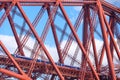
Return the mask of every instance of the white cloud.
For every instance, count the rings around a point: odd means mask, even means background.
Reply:
[[[12,55],[15,51],[17,47],[16,41],[15,40],[13,36],[1,35],[0,34],[0,39],[5,46]],[[52,54],[52,59],[53,57],[54,61],[58,61],[58,57],[56,48],[54,47],[49,46],[51,45],[45,45],[50,54],[51,56]],[[26,44],[26,46],[30,48],[30,49],[34,49],[33,48],[35,41],[33,38],[29,38],[29,39]],[[31,53],[32,52],[27,49],[25,47],[24,50],[25,56],[30,57]]]
[[[0,39],[10,52],[11,53],[13,53],[17,47],[15,40],[13,36],[0,35]],[[47,49],[52,57],[52,58],[56,63],[58,60],[58,56],[57,52],[56,47],[52,47],[54,46],[50,47],[52,46],[45,44],[47,45],[45,45]],[[71,57],[73,57],[74,54],[72,53],[74,53],[77,46],[77,43],[74,41],[71,46],[69,51],[68,52]],[[99,53],[103,44],[103,42],[99,40],[95,39],[95,43],[98,45],[96,45],[97,49],[97,53]],[[32,50],[32,47],[35,41],[34,39],[30,38],[27,43],[27,47],[28,45]],[[92,55],[89,56],[90,59],[93,64],[94,64],[94,59],[93,55],[95,55],[91,52],[93,52],[92,47],[91,45],[90,50]],[[72,59],[71,58],[67,56],[65,60],[65,64],[70,65]],[[80,62],[81,62],[81,56],[82,54],[80,50],[79,53],[77,56],[76,60]],[[108,64],[107,61],[106,56],[105,54],[104,60],[102,64],[103,65],[107,65]],[[29,53],[31,52],[25,49],[24,50],[24,51],[26,55],[26,56],[30,56],[31,53]],[[65,39],[61,44],[61,49],[63,49],[65,45],[66,41]],[[79,66],[79,65],[75,63],[74,66]],[[118,63],[116,62],[114,62],[117,63],[118,65],[119,61]],[[120,76],[120,75],[116,74],[119,76]]]
[[[0,39],[5,46],[12,55],[15,51],[17,47],[17,44],[15,38],[13,36],[1,35],[0,34]],[[31,38],[30,38],[27,43],[26,45],[27,45],[31,50],[34,43],[34,40]],[[26,56],[30,56],[30,52],[28,50],[24,49],[24,52]]]
[[[0,34],[0,39],[10,52],[10,53],[14,53],[15,49],[16,51],[17,46],[16,42],[13,36],[1,35]],[[46,47],[50,54],[54,60],[54,61],[58,61],[58,56],[57,52],[56,47],[45,44]],[[68,50],[69,55],[73,56],[74,54],[72,53],[74,53],[77,46],[77,44],[74,40],[71,46],[69,52]],[[102,48],[103,42],[99,40],[95,39],[95,43],[99,45],[96,45],[97,49],[97,53],[100,53],[100,51]],[[33,38],[29,38],[28,42],[26,43],[26,47],[27,45],[30,49],[34,49],[33,48],[35,41]],[[24,48],[24,51],[25,55],[29,57],[31,53],[32,52]],[[61,48],[63,51],[64,46],[65,48],[66,41],[65,39],[61,44]],[[79,56],[78,54],[77,60],[80,60],[81,54],[82,54],[80,50],[79,52]],[[91,44],[90,51],[92,55],[91,54],[91,58],[94,54],[92,54],[93,52],[92,46]],[[104,64],[108,62],[106,61],[104,61]]]
[[[17,49],[17,45],[14,38],[11,36],[6,36],[8,35],[4,36],[6,35],[0,35],[0,39],[4,45],[5,45],[10,52],[11,52],[12,54],[15,49],[16,47]]]

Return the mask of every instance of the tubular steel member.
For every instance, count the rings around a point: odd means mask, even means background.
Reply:
[[[59,62],[61,63],[65,63],[63,61],[62,54],[60,48],[60,46],[57,35],[56,30],[53,19],[51,15],[53,13],[50,13],[50,5],[47,10],[48,14],[48,15],[51,19],[52,20],[51,25],[52,30],[54,37],[55,42],[56,44],[57,50],[59,57]],[[54,74],[51,79],[52,80],[54,79]],[[56,15],[56,12],[55,13]]]
[[[59,57],[59,61],[60,63],[64,63],[62,58],[62,54],[60,49],[60,45],[57,37],[56,29],[54,25],[54,23],[50,12],[50,8],[49,6],[47,12],[48,10],[48,14],[52,20],[51,26],[52,30],[54,36],[57,49]]]
[[[112,59],[111,52],[110,50],[108,41],[106,32],[104,26],[105,26],[104,19],[103,15],[104,16],[103,10],[101,4],[99,0],[96,0],[99,2],[97,3],[98,7],[99,11],[98,9],[99,13],[98,11],[100,22],[100,23],[103,35],[104,39],[106,52],[108,60],[110,73],[112,77],[113,80],[116,80],[115,74],[114,67]]]
[[[44,62],[38,60],[35,65],[35,70],[34,68],[33,73],[37,73],[36,72],[40,74],[42,73],[46,74],[50,74],[57,75],[57,73],[53,68],[53,67],[50,63]],[[79,73],[81,73],[79,70],[80,68],[69,66],[65,65],[57,64],[57,66],[62,74],[62,75],[66,77],[70,77],[76,79],[77,79],[78,76],[79,78]],[[31,64],[30,60],[25,59],[21,58],[14,57],[14,58],[21,68],[24,68],[24,70],[29,70]],[[9,60],[9,58],[4,56],[5,57],[1,56],[0,57],[0,65],[8,65],[14,68],[14,64],[12,64],[12,61],[9,61],[7,64],[7,60]],[[87,76],[88,75],[91,75],[93,73],[90,71],[86,71]],[[88,76],[87,78],[92,78],[90,77]],[[35,76],[34,74],[33,78]],[[91,77],[93,78],[95,77]]]
[[[73,38],[73,34],[71,33],[68,37],[68,39],[63,50],[62,49],[62,53],[64,53],[63,55],[63,59],[64,61],[66,57],[70,48],[70,46],[71,46],[74,39]],[[84,10],[82,9],[79,14],[77,20],[76,18],[75,26],[74,24],[75,31],[78,31],[78,29],[82,20],[84,12]],[[67,26],[67,25],[66,24],[66,26]]]
[[[112,31],[113,36],[114,34],[115,25],[115,21],[114,17],[110,17],[109,22],[110,27]],[[114,51],[114,46],[111,39],[110,40],[110,48],[112,55],[112,59],[113,61]]]
[[[61,80],[64,80],[64,78],[57,67],[53,61],[52,57],[49,55],[49,53],[44,45],[38,35],[34,28],[25,14],[20,5],[18,1],[17,4],[17,5],[21,13],[28,24],[31,30],[38,41],[38,42],[42,47],[46,54],[46,55],[49,59],[55,69],[59,76]]]
[[[89,54],[88,52],[89,46],[88,47],[89,42],[89,36],[88,38],[89,34],[89,25],[88,27],[89,23],[88,25],[89,21],[88,23],[88,17],[90,13],[89,6],[88,5],[84,5],[83,7],[85,12],[84,13],[84,17],[83,30],[83,45],[87,54],[88,56]],[[82,70],[82,74],[80,80],[84,80],[86,68],[87,64],[86,57],[83,53],[81,60],[82,62],[81,67],[83,71]]]
[[[10,23],[13,33],[15,37],[16,41],[18,45],[19,53],[24,56],[24,54],[22,46],[18,36],[16,31],[15,28],[14,23],[11,16],[10,15],[9,13],[8,18],[8,19]]]
[[[18,64],[14,59],[6,48],[0,40],[0,45],[8,57],[11,59],[13,63],[17,68],[22,75],[20,75],[16,73],[3,69],[0,69],[0,72],[4,73],[11,76],[16,77],[20,79],[27,80],[31,80],[23,71]],[[22,77],[23,77],[23,78],[22,79]]]
[[[97,80],[99,80],[99,78],[94,68],[93,67],[91,61],[90,63],[90,59],[89,59],[85,50],[78,37],[74,29],[74,28],[71,23],[63,7],[61,1],[60,3],[60,8],[65,18],[68,23],[73,34],[76,39],[76,41],[77,41],[80,48],[82,49],[83,53],[86,57],[87,61],[93,72]]]
[[[108,24],[104,14],[103,15],[105,22],[107,28],[109,33],[114,46],[118,56],[118,57],[120,61],[120,52],[114,39],[114,37],[112,33],[112,30],[110,29],[110,25]]]
[[[94,16],[91,20],[91,16],[89,15],[88,14],[88,19],[90,27],[90,33],[92,45],[93,46],[94,56],[96,68],[97,73],[98,72],[100,72],[100,67],[98,63],[98,55],[96,47],[97,45],[95,43],[95,39],[94,32],[96,25],[96,18],[97,14],[96,16],[96,10],[93,16]]]
[[[105,1],[95,0],[0,0],[0,15],[0,27],[4,28],[6,21],[8,21],[10,25],[9,25],[12,32],[12,36],[14,36],[17,46],[18,47],[13,49],[15,49],[15,55],[11,55],[12,51],[7,51],[7,45],[4,46],[4,41],[2,42],[3,39],[0,39],[0,52],[6,55],[0,55],[0,79],[15,78],[23,80],[35,80],[39,79],[56,80],[60,79],[61,80],[92,80],[96,79],[97,80],[101,80],[105,78],[108,79],[115,80],[118,78],[117,75],[119,71],[120,49],[119,48],[115,38],[119,36],[120,32],[113,32],[116,31],[112,28],[117,28],[115,24],[119,25],[120,21],[120,9],[109,3]],[[80,12],[76,18],[75,25],[71,25],[75,22],[70,21],[70,16],[67,12],[66,7],[63,6],[81,6]],[[26,6],[31,6],[37,9],[39,7],[40,11],[36,12],[36,16],[32,23],[30,22],[32,17],[29,15],[27,15],[27,11],[24,11]],[[46,44],[47,40],[51,42],[47,45],[53,44],[57,52],[53,50],[53,53],[49,50]],[[98,50],[97,37],[98,35],[101,39],[102,47],[98,47],[102,50]],[[30,43],[30,47],[27,45],[31,37],[36,42]],[[24,57],[25,55],[29,56],[25,50],[28,50],[30,53],[30,57]],[[58,59],[54,61],[54,54],[57,54]],[[82,37],[79,33],[82,26]],[[15,21],[19,17],[22,21]],[[50,40],[47,38],[51,37],[54,43]],[[40,20],[45,23],[39,24]],[[43,56],[46,61],[41,60]],[[104,62],[106,59],[108,63],[104,64]],[[96,30],[100,28],[102,30]],[[65,45],[63,44],[65,39]],[[42,53],[47,55],[42,55]],[[76,62],[78,67],[76,67]],[[42,19],[47,18],[48,19]],[[106,18],[109,17],[109,21],[108,18]],[[50,35],[49,33],[50,30]],[[71,50],[72,47],[72,52]]]

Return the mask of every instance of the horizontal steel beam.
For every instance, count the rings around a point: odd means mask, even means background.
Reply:
[[[50,2],[48,3],[55,2],[57,1],[55,0],[16,0],[19,2],[25,3],[29,3],[34,2],[34,3],[38,2],[41,3],[45,3]],[[89,1],[77,0],[60,0],[63,4],[63,2],[68,3],[78,3],[76,2],[81,3],[92,3],[95,2],[93,3],[97,2],[93,0]],[[0,0],[0,2],[13,2],[15,0]]]
[[[21,3],[19,4],[22,6],[42,6],[46,3],[48,3],[52,5],[53,4],[57,1],[55,0],[16,0]],[[82,6],[86,4],[92,5],[96,4],[96,1],[92,0],[90,1],[76,0],[61,0],[61,1],[64,7],[65,6]],[[104,11],[110,14],[114,12],[115,12],[120,14],[120,8],[117,7],[105,1],[101,0],[101,1]],[[4,2],[5,3],[13,2],[13,0],[0,0],[0,3]]]
[[[43,62],[37,62],[34,68],[33,73],[38,73],[42,74],[40,73],[47,74],[53,74],[57,75],[56,71],[55,70],[51,64],[49,63],[50,64]],[[62,75],[67,77],[78,78],[81,73],[81,71],[77,69],[67,67],[63,66],[57,66],[62,74]],[[31,61],[33,60],[27,60],[19,58],[15,58],[16,61],[23,70],[29,70],[31,65]],[[15,67],[12,61],[7,57],[0,56],[0,65],[8,66],[11,67]],[[92,72],[89,70],[87,71],[86,72],[86,78],[93,78]]]
[[[57,75],[56,71],[55,70],[51,64],[49,63],[50,64],[43,62],[37,62],[34,68],[33,73],[46,74],[53,74]],[[82,71],[83,70],[74,69],[76,68],[71,68],[63,66],[57,66],[62,74],[64,76],[73,78],[77,78],[81,75]],[[22,69],[28,71],[31,65],[31,60],[28,60],[19,58],[15,58],[16,61]],[[9,67],[14,67],[15,68],[14,64],[13,63],[9,58],[4,56],[0,56],[0,65],[6,66]],[[88,68],[86,72],[86,76],[85,79],[90,79],[91,78],[93,80],[94,78],[94,77],[90,69]],[[116,73],[119,72],[120,67],[119,63],[118,66],[116,63],[115,68]],[[105,66],[101,68],[101,72],[103,72],[107,71],[108,67],[109,66]],[[103,75],[100,73],[98,73],[98,75]],[[107,75],[106,73],[105,75]]]
[[[18,0],[19,3],[20,1],[21,6],[30,6],[28,5],[35,6],[41,6],[45,4],[43,3],[50,3],[48,4],[54,3],[52,4],[56,3],[56,0]],[[95,1],[89,1],[75,0],[61,0],[62,4],[65,6],[80,6],[86,4],[94,4],[97,2]],[[2,2],[6,3],[13,2],[12,0],[0,0],[1,4]]]

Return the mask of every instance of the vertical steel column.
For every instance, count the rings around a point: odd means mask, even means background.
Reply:
[[[48,51],[44,45],[44,44],[39,36],[35,30],[33,26],[30,22],[28,18],[25,14],[25,13],[19,3],[20,2],[17,2],[17,6],[24,18],[29,26],[29,27],[33,33],[38,42],[42,47],[46,55],[52,64],[55,69],[55,70],[58,74],[61,80],[64,80],[64,78],[57,67],[53,60]]]
[[[89,25],[88,27],[89,23],[88,20],[88,16],[90,13],[89,14],[89,9],[88,5],[84,5],[83,7],[84,11],[84,15],[83,26],[83,37],[82,35],[83,39],[83,45],[86,51],[87,55],[90,55],[88,54],[88,50],[89,46],[88,48],[89,41],[88,43],[89,39],[88,40],[89,32]],[[86,70],[87,63],[86,58],[86,57],[83,53],[82,55],[82,59],[81,57],[82,64],[81,62],[82,75],[80,76],[80,80],[84,80],[86,72],[85,74]]]
[[[110,73],[112,78],[112,80],[116,80],[116,77],[114,69],[114,65],[112,61],[112,58],[109,46],[108,39],[105,27],[104,19],[103,14],[104,14],[103,11],[101,4],[99,0],[97,0],[98,2],[97,3],[98,9],[98,13],[101,27],[102,32],[104,39],[105,47],[108,61]]]
[[[95,76],[96,79],[99,80],[98,74],[96,72],[90,60],[87,55],[86,51],[83,46],[80,40],[79,39],[78,35],[76,34],[78,33],[76,33],[74,28],[67,15],[61,2],[60,3],[60,8],[67,22],[68,23],[71,30],[75,38],[78,43],[78,44],[81,49],[83,53],[86,57],[88,63],[91,68],[92,71]]]
[[[111,31],[114,36],[114,26],[115,28],[114,24],[115,26],[115,21],[113,17],[110,17],[109,26],[110,24]],[[110,38],[110,47],[112,58],[113,61],[114,51],[114,47],[111,37]]]

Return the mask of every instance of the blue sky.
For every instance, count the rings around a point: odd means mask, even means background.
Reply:
[[[78,7],[65,7],[65,9],[73,25],[74,25],[76,19],[78,15],[79,11],[80,8]],[[35,14],[36,16],[41,7],[23,7],[24,10],[27,16],[29,16],[29,18],[31,22],[32,23],[35,18]],[[0,30],[0,34],[5,35],[13,35],[10,28],[8,20],[6,19],[3,24],[1,28],[0,26],[1,32]],[[48,16],[47,18],[47,13],[45,12],[44,16],[43,16],[38,25],[39,25],[40,29],[39,30],[39,34],[41,34],[40,31],[41,33],[45,24],[45,21],[46,23]],[[16,23],[20,25],[21,27],[22,25],[24,20],[17,16],[15,16],[14,21]],[[60,27],[63,27],[65,22],[64,20],[59,17],[59,19],[58,17],[56,23],[59,27],[60,24]],[[117,0],[112,1],[114,0],[106,0],[109,2],[113,4],[117,4],[115,5],[119,7],[119,4],[120,2]],[[0,13],[0,18],[4,12],[4,11],[3,9]],[[38,27],[36,29],[38,32]],[[68,27],[68,31],[69,33],[69,29]],[[28,27],[25,28],[28,29]],[[61,23],[62,21],[62,25]],[[60,13],[60,10],[59,11]]]
[[[29,19],[31,22],[32,23],[41,7],[23,7],[24,10],[26,14],[29,18]],[[13,34],[10,27],[8,20],[7,18],[2,25],[2,27],[0,27],[1,31],[0,32],[1,35],[7,35],[12,36]],[[70,19],[73,24],[74,26],[74,24],[79,12],[74,9],[74,7],[65,7],[65,9]],[[39,22],[36,28],[36,30],[40,36],[42,32],[48,18],[46,10],[43,16]],[[58,19],[55,19],[55,25],[56,23],[58,27],[59,25],[62,30],[64,27],[65,22],[66,24],[65,20],[58,16],[55,17]],[[22,26],[24,21],[22,18],[16,15],[14,17],[14,23],[16,23],[20,26]],[[50,28],[47,38],[48,36],[48,38],[51,43],[52,39],[51,40],[52,33]],[[67,25],[67,31],[65,32],[70,33],[70,30]],[[16,29],[18,33],[19,35],[20,33],[20,31],[17,27]],[[62,35],[61,34],[61,32],[57,31],[58,36]],[[25,29],[28,30],[29,29],[26,23]],[[1,14],[5,13],[4,12],[4,10],[2,10]],[[61,13],[59,9],[58,11]],[[73,11],[71,11],[72,8]]]
[[[72,23],[74,25],[80,11],[81,7],[73,6],[75,7],[64,7],[66,11],[68,16]],[[26,14],[31,22],[31,24],[34,20],[41,7],[40,6],[38,7],[34,7],[36,6],[32,7],[32,6],[30,7],[26,6],[28,7],[22,7],[24,10]],[[6,35],[13,36],[13,34],[10,27],[8,20],[7,18],[2,25],[2,27],[0,27],[0,35]],[[39,22],[36,28],[37,33],[38,31],[39,36],[40,36],[43,30],[45,25],[48,18],[47,13],[47,12],[46,10],[43,16]],[[64,26],[66,22],[66,21],[57,15],[55,20],[55,24],[61,28],[63,31]],[[53,35],[51,29],[50,27],[50,29],[47,36],[45,43],[46,44],[48,44],[52,46],[53,45],[54,47],[53,42],[54,44]],[[23,18],[20,17],[16,15],[14,17],[14,23],[16,23],[20,26],[22,26],[24,22]],[[82,41],[82,37],[83,33],[82,30],[83,22],[80,26],[80,27],[77,33],[78,33],[78,37],[79,36],[81,41]],[[110,0],[106,0],[109,2],[113,4],[117,4],[115,5],[119,7],[119,5],[118,5],[120,2],[117,0],[112,1]],[[96,39],[102,40],[102,39],[99,35],[95,33],[95,35],[94,33]],[[98,25],[96,30],[98,31],[101,36],[101,30],[99,26],[99,24],[96,24]],[[69,26],[67,26],[66,33],[70,34],[71,33],[71,29],[70,31]],[[61,32],[57,30],[57,34],[60,41],[60,37],[62,34]],[[4,11],[3,9],[0,13],[0,18],[4,12]],[[16,28],[18,35],[20,34],[20,30],[17,28]],[[25,29],[27,30],[29,29],[26,23]],[[64,36],[64,40],[66,40],[68,36]],[[61,13],[60,8],[58,11]],[[25,31],[24,34],[22,35],[25,35]],[[19,13],[19,12],[17,9],[18,13]],[[99,23],[99,21],[97,22]]]
[[[75,22],[75,21],[77,18],[81,8],[79,7],[64,7],[68,16],[74,26]],[[23,7],[24,10],[27,16],[29,16],[30,21],[31,21],[32,23],[35,18],[37,14],[41,7]],[[48,33],[47,37],[45,41],[45,46],[47,43],[47,46],[51,49],[48,51],[54,52],[52,53],[56,53],[55,44],[53,37],[53,35],[51,29],[50,29]],[[14,36],[13,35],[13,34],[10,27],[8,20],[6,19],[5,21],[0,28],[1,32],[0,30],[0,35]],[[43,16],[38,24],[37,28],[36,26],[36,30],[40,36],[42,32],[46,22],[48,18],[46,10]],[[58,25],[63,31],[64,25],[66,23],[64,19],[63,19],[57,15],[56,17],[55,24]],[[21,27],[23,24],[24,20],[20,17],[16,15],[14,17],[14,23],[16,23],[20,25]],[[78,32],[77,32],[79,37],[80,37],[81,42],[82,40],[82,34],[83,36],[82,30],[83,22],[82,22],[79,29],[78,28]],[[67,26],[66,32],[69,34],[71,33],[70,28]],[[57,34],[60,41],[60,36],[63,34],[57,30]],[[64,36],[63,45],[64,45],[66,40],[67,40],[68,36]],[[19,35],[20,33],[20,31],[17,27],[16,29],[18,33]],[[29,29],[26,23],[25,29],[27,30]],[[9,42],[6,42],[6,45],[10,47]],[[97,34],[96,37],[98,39],[100,39]],[[5,37],[4,37],[5,39],[1,38],[3,39],[0,39],[0,40],[4,40],[7,38]],[[31,48],[33,47],[32,42],[30,44],[32,47]],[[1,13],[2,14],[4,13],[4,9]],[[13,41],[13,39],[9,38],[8,39]],[[74,47],[75,49],[75,46],[70,49],[74,49],[75,51]],[[72,51],[70,50],[71,53],[74,53]],[[61,13],[61,12],[59,9],[58,11]],[[14,50],[12,50],[12,54],[13,52]],[[15,44],[14,42],[11,43]],[[25,34],[24,32],[23,36]],[[35,40],[34,37],[33,40]],[[61,47],[62,49],[63,47],[63,46]],[[52,55],[54,56],[56,54]],[[99,31],[99,26],[98,29]],[[15,47],[13,48],[15,49]],[[54,46],[54,50],[53,48]],[[79,57],[78,59],[80,59]]]
[[[48,35],[45,42],[46,45],[48,50],[49,50],[54,60],[54,58],[57,58],[58,60],[58,55],[54,54],[53,56],[53,53],[56,53],[54,39],[53,40],[53,35],[51,31],[51,28],[48,33]],[[64,7],[73,25],[74,25],[76,19],[78,15],[80,10],[79,11],[80,7]],[[30,21],[31,21],[32,23],[35,18],[35,14],[36,16],[41,7],[23,7],[24,10],[27,16],[29,16]],[[8,20],[6,19],[5,21],[0,28],[0,35],[7,35],[6,40],[8,36],[13,36],[13,34],[10,27]],[[42,32],[46,22],[48,18],[46,10],[43,16],[38,24],[37,28],[36,26],[36,30],[40,36]],[[57,24],[62,30],[64,27],[65,22],[66,24],[65,19],[64,21],[61,17],[57,16],[56,17],[55,24]],[[20,25],[21,27],[23,24],[24,20],[22,18],[15,15],[14,22]],[[84,24],[81,24],[78,32],[77,32],[81,40],[82,40],[82,27],[80,27]],[[119,0],[115,0],[113,1],[117,1],[118,2],[114,2],[112,1],[114,0],[109,0],[107,1],[113,4],[117,4],[115,5],[119,7],[119,5],[118,5],[120,2]],[[57,30],[57,34],[60,40],[60,36],[63,34]],[[7,47],[8,45],[10,48],[12,44],[16,44],[15,43],[10,41],[10,43],[8,42],[7,45],[8,43]],[[103,40],[96,34],[95,33],[95,38],[99,40]],[[69,52],[73,53],[72,52],[75,47],[76,47],[75,44],[74,44]],[[70,34],[70,30],[68,26],[67,25],[67,29],[66,32]],[[103,44],[99,41],[97,42],[101,45],[97,45],[97,47],[101,48],[102,47],[98,47],[102,45]],[[0,13],[0,18],[4,12],[4,11],[3,9]],[[99,23],[98,25],[98,29],[97,27],[98,32],[102,32],[100,30]],[[20,33],[20,31],[17,27],[16,29],[18,33],[19,35]],[[28,30],[28,27],[26,23],[25,29]],[[67,40],[67,38],[65,35],[64,40]],[[4,40],[1,36],[0,39],[0,40]],[[63,40],[63,46],[64,45],[65,42]],[[31,40],[29,44],[32,44]],[[7,41],[11,40],[12,39],[8,38],[9,40]],[[71,59],[70,61],[69,59],[69,65],[70,63]],[[78,58],[79,56],[76,58],[79,59],[81,58]],[[58,11],[61,13],[59,9]],[[24,32],[23,36],[25,34]],[[11,44],[11,45],[10,45],[8,44]],[[62,49],[63,47],[62,45]],[[73,55],[72,53],[71,55]]]
[[[72,23],[74,25],[80,11],[81,7],[75,6],[73,7],[64,7],[66,11],[68,16]],[[34,20],[41,7],[40,6],[38,7],[34,7],[36,6],[32,7],[32,6],[30,7],[26,6],[28,7],[22,7],[24,10],[26,14],[29,18],[29,19],[31,22],[31,24]],[[13,35],[13,33],[12,33],[7,17],[6,19],[0,28],[0,35],[14,36]],[[41,36],[41,34],[48,18],[47,13],[47,12],[46,10],[43,16],[39,22],[36,28],[37,33],[38,31],[39,36]],[[55,46],[55,42],[54,41],[52,32],[51,27],[50,29],[47,36],[45,43],[45,44],[49,44],[51,46]],[[61,28],[63,31],[64,26],[66,22],[66,21],[57,15],[55,20],[55,24]],[[24,22],[23,18],[22,18],[19,16],[15,15],[14,18],[14,23],[16,23],[20,26],[22,26]],[[80,28],[79,28],[77,33],[81,41],[82,41],[82,35],[83,35],[82,31],[83,21],[80,26]],[[106,0],[109,2],[113,4],[117,4],[115,5],[119,7],[119,5],[118,5],[120,2],[117,0]],[[94,33],[96,39],[101,40],[102,40],[100,36],[99,35],[95,33],[95,35]],[[70,34],[71,33],[71,29],[70,31],[69,26],[67,26],[66,33]],[[57,30],[57,34],[60,41],[60,37],[62,34],[61,32]],[[96,25],[98,25],[97,30],[100,34],[101,36],[101,30],[99,26],[99,24]],[[3,9],[0,13],[0,18],[4,12],[4,11]],[[18,33],[19,36],[20,32],[20,31],[17,27],[16,29]],[[26,23],[25,29],[27,30],[29,29]],[[64,40],[67,40],[67,37],[69,36],[64,36]],[[60,9],[57,10],[61,13]],[[18,13],[20,12],[17,9]],[[25,35],[25,31],[24,34],[22,35]],[[32,35],[31,37],[33,37]]]

